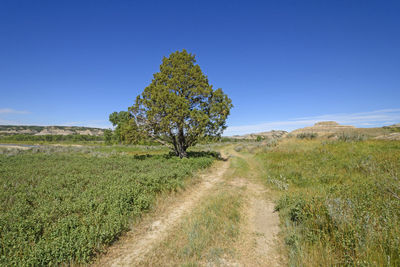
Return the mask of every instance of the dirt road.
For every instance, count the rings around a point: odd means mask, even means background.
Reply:
[[[181,223],[184,217],[189,215],[200,205],[202,199],[206,199],[217,184],[226,183],[236,187],[243,187],[245,199],[242,211],[242,219],[238,241],[233,244],[236,254],[218,264],[220,266],[283,266],[285,261],[283,255],[279,249],[279,219],[278,214],[274,213],[274,205],[271,198],[268,198],[268,192],[265,187],[256,181],[256,166],[251,159],[229,149],[225,161],[218,161],[208,172],[201,175],[200,182],[191,187],[183,193],[168,201],[167,207],[163,207],[149,216],[108,249],[107,253],[99,258],[93,265],[98,266],[139,266],[141,262],[152,255],[157,255],[154,251],[158,245],[176,230],[176,226]],[[231,160],[239,157],[250,165],[250,170],[245,177],[237,177]],[[165,262],[165,266],[175,266],[175,262]],[[200,265],[214,265],[212,264],[203,264],[200,261]]]

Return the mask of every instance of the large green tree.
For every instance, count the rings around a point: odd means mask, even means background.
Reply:
[[[226,127],[226,120],[232,107],[231,99],[223,92],[221,88],[214,90],[207,78],[196,63],[195,56],[184,50],[173,53],[168,57],[164,57],[159,72],[155,73],[151,84],[145,88],[142,94],[137,97],[134,105],[128,109],[134,118],[139,131],[152,139],[170,147],[178,157],[187,157],[187,149],[191,146],[195,145],[200,138],[207,136],[220,136]]]

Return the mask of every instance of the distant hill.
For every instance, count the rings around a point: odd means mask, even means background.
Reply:
[[[77,134],[81,135],[102,136],[104,133],[104,129],[98,128],[87,127],[71,126],[27,126],[5,125],[0,125],[0,135],[14,135],[18,134],[35,135],[72,135]]]
[[[276,139],[304,134],[313,133],[320,137],[337,138],[343,134],[353,136],[361,135],[370,138],[389,140],[400,140],[400,123],[395,124],[387,126],[380,127],[366,128],[358,128],[354,126],[348,125],[342,125],[334,121],[321,121],[323,122],[318,122],[311,126],[306,127],[294,130],[288,134],[288,132],[281,130],[275,130],[264,132],[230,136],[229,138],[240,140],[256,140],[260,137],[263,139]]]
[[[345,125],[340,125],[339,123],[332,121],[326,121],[322,122],[318,122],[314,124],[314,126],[305,127],[303,128],[297,129],[291,132],[292,134],[311,133],[315,133],[321,136],[322,135],[337,133],[350,132],[357,128],[353,127],[355,126]]]
[[[388,125],[390,126],[384,126],[384,128],[400,128],[400,123],[396,123],[398,124]]]
[[[296,135],[306,133],[314,133],[321,137],[327,136],[332,137],[339,136],[343,134],[354,135],[362,135],[366,137],[371,138],[387,140],[399,140],[400,136],[400,124],[396,124],[388,126],[381,127],[365,128],[357,128],[353,126],[349,125],[340,125],[339,123],[332,121],[326,121],[324,122],[319,122],[314,124],[314,126],[306,127],[294,130],[290,133]]]
[[[237,139],[252,140],[256,140],[259,136],[263,139],[275,139],[283,137],[287,134],[287,131],[279,130],[272,130],[272,131],[256,133],[247,134],[243,135],[235,135],[230,137],[230,138]]]
[[[393,140],[400,140],[400,123],[399,123],[391,125],[382,127],[384,128],[384,129],[389,131],[391,133],[387,134],[386,134],[376,137],[376,139]]]

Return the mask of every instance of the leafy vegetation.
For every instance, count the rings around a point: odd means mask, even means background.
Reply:
[[[0,195],[0,266],[25,265],[32,266],[85,263],[89,262],[94,255],[110,244],[122,233],[127,230],[132,220],[150,208],[157,194],[177,189],[184,186],[186,178],[198,169],[208,167],[215,158],[208,153],[198,153],[192,158],[183,160],[165,155],[129,155],[126,150],[122,152],[98,151],[93,148],[88,150],[76,148],[72,149],[51,148],[52,150],[38,148],[37,151],[22,152],[15,156],[6,154],[0,155],[0,183],[2,188]]]
[[[400,142],[392,141],[357,141],[349,142],[339,141],[299,140],[291,139],[271,149],[266,153],[262,152],[256,155],[265,168],[264,180],[272,187],[282,192],[276,207],[282,217],[287,244],[290,249],[290,264],[297,266],[330,266],[334,265],[363,266],[400,266]]]
[[[174,52],[168,57],[164,57],[159,72],[155,73],[152,81],[136,99],[135,104],[127,111],[115,112],[110,115],[110,120],[116,127],[115,134],[121,141],[128,140],[134,142],[143,138],[149,138],[169,147],[179,158],[187,157],[187,149],[207,137],[220,137],[226,126],[226,120],[232,107],[231,100],[220,88],[215,90],[196,63],[195,56],[184,50]]]

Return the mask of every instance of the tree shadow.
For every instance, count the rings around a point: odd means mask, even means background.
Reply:
[[[228,159],[223,158],[219,152],[211,151],[188,151],[187,154],[188,158],[193,158],[208,157],[215,158],[213,159],[225,161]],[[177,157],[174,152],[170,151],[168,155],[165,155],[169,158]]]
[[[211,151],[191,151],[187,153],[189,158],[194,157],[192,158],[205,157],[212,157],[218,160],[225,160],[221,155],[219,152]]]
[[[147,154],[141,154],[139,155],[133,155],[133,158],[139,160],[144,160],[158,157],[162,157],[163,155]]]
[[[188,153],[187,151],[188,158],[195,158],[206,157],[213,158],[217,160],[226,161],[229,159],[227,158],[223,158],[219,152],[211,151],[189,151]],[[176,156],[174,152],[170,151],[169,153],[163,154],[147,154],[133,155],[134,158],[138,160],[143,160],[160,157],[166,158],[167,159],[176,158],[179,156]]]

